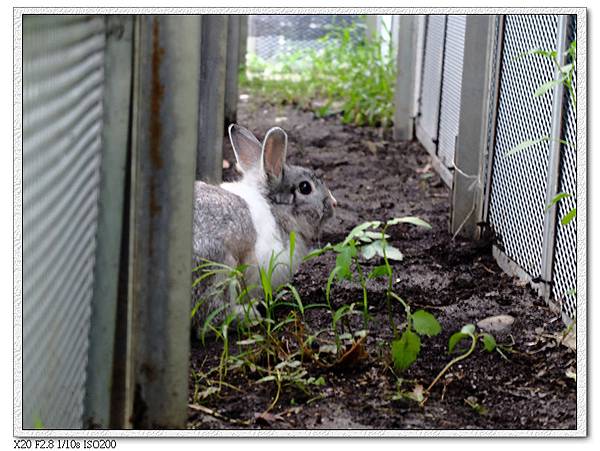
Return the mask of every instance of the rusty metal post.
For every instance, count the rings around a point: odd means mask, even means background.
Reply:
[[[222,149],[224,114],[225,79],[228,19],[227,15],[203,15],[202,20],[200,83],[199,128],[199,139],[197,151],[197,160],[196,179],[212,183],[220,183],[222,178]]]
[[[227,46],[226,53],[226,70],[225,85],[224,108],[224,130],[227,130],[230,124],[235,123],[237,119],[238,89],[240,45],[240,15],[229,15],[228,20]]]
[[[140,17],[139,43],[136,47],[137,70],[134,92],[133,118],[134,130],[132,169],[131,239],[130,267],[132,323],[133,396],[132,427],[137,428],[169,429],[185,427],[187,415],[192,247],[193,186],[198,138],[198,113],[201,25],[200,16],[158,16],[146,15]]]

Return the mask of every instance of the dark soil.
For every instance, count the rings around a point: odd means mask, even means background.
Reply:
[[[392,333],[388,321],[384,282],[368,282],[370,311],[373,318],[365,344],[366,356],[353,364],[328,370],[307,362],[310,375],[323,377],[326,385],[312,388],[311,397],[292,387],[284,387],[278,401],[266,416],[257,418],[274,400],[277,392],[275,383],[256,383],[257,374],[229,372],[226,381],[242,392],[223,386],[221,392],[200,400],[203,411],[190,407],[188,427],[196,429],[264,428],[327,429],[568,429],[576,427],[576,383],[565,374],[570,367],[576,368],[575,353],[552,337],[565,329],[561,320],[532,290],[503,273],[491,255],[491,243],[456,239],[448,232],[449,210],[449,190],[430,168],[426,151],[417,142],[397,142],[381,130],[340,125],[339,118],[315,119],[312,113],[299,111],[291,107],[275,107],[247,102],[240,105],[238,122],[255,132],[260,140],[271,126],[280,125],[289,135],[288,161],[312,167],[325,181],[338,201],[336,216],[325,229],[321,244],[340,242],[355,225],[367,220],[382,220],[406,215],[422,217],[434,227],[431,231],[408,225],[392,227],[390,241],[404,253],[404,260],[394,264],[394,290],[415,309],[424,308],[436,316],[444,329],[438,336],[422,339],[421,353],[416,363],[401,375],[404,380],[402,389],[410,392],[415,385],[427,386],[451,358],[447,351],[448,337],[465,324],[474,323],[493,315],[511,315],[516,320],[509,332],[496,336],[499,343],[512,344],[507,361],[497,352],[488,353],[479,346],[473,355],[459,363],[434,387],[425,406],[405,399],[395,400],[398,380],[391,368],[389,349]],[[293,280],[305,304],[324,302],[324,287],[335,260],[334,255],[324,255],[304,264]],[[219,342],[208,340],[205,347],[195,341],[192,346],[191,367],[204,372],[217,365],[222,347]],[[343,283],[335,286],[331,295],[337,305],[361,301],[361,290],[357,284]],[[326,327],[330,320],[328,310],[313,310],[305,322],[312,328]],[[394,304],[393,313],[399,324],[403,319],[403,310]],[[190,374],[190,404],[195,386],[194,377]],[[225,157],[232,161],[231,148],[225,143]],[[233,177],[230,169],[224,173],[226,178]]]

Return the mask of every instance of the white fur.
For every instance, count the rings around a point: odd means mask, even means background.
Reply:
[[[267,268],[273,251],[277,255],[286,248],[287,243],[282,243],[277,227],[276,222],[269,205],[261,191],[265,189],[264,184],[264,177],[260,177],[255,171],[250,172],[246,172],[241,181],[220,184],[222,188],[244,199],[248,205],[251,215],[253,224],[257,234],[257,239],[254,249],[258,264],[263,268]],[[281,253],[279,260],[289,258],[289,251]]]

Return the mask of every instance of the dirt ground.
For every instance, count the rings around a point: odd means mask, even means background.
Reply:
[[[201,409],[189,407],[188,427],[195,429],[265,428],[322,429],[568,429],[576,427],[576,383],[568,371],[576,366],[575,353],[555,338],[565,329],[563,323],[529,287],[520,285],[500,270],[491,254],[491,243],[454,239],[448,231],[449,209],[449,190],[428,165],[428,153],[416,142],[393,142],[390,135],[379,130],[341,125],[338,118],[316,119],[312,113],[299,111],[293,108],[262,105],[250,99],[240,104],[237,122],[254,131],[261,140],[270,126],[281,125],[289,134],[288,161],[312,167],[324,180],[338,201],[336,214],[324,231],[320,244],[340,242],[354,226],[364,221],[409,215],[421,217],[433,226],[432,231],[405,225],[392,228],[390,242],[404,253],[404,260],[393,264],[395,277],[394,290],[415,308],[424,308],[436,316],[444,330],[437,336],[423,339],[421,353],[416,363],[400,376],[405,380],[401,388],[409,391],[416,385],[427,386],[451,358],[446,350],[449,336],[467,323],[474,323],[493,315],[509,315],[516,319],[511,328],[495,338],[511,349],[505,360],[498,352],[488,353],[479,347],[472,356],[453,367],[434,389],[423,408],[417,402],[398,398],[398,380],[391,367],[387,344],[391,339],[383,281],[370,281],[368,287],[372,318],[366,342],[367,357],[353,365],[332,370],[309,366],[311,375],[324,377],[325,385],[313,389],[312,397],[293,389],[283,390],[268,416],[261,416],[276,397],[275,384],[256,383],[257,375],[229,373],[226,381],[237,389],[224,387],[221,392],[200,400]],[[327,278],[335,262],[335,257],[327,254],[303,264],[293,281],[305,303],[323,302]],[[221,348],[219,343],[208,340],[205,347],[196,341],[192,343],[191,368],[204,371],[217,365]],[[335,286],[332,296],[337,305],[360,301],[362,291],[357,284],[343,283]],[[315,314],[307,319],[312,325],[327,324],[328,312],[314,310]],[[190,405],[196,379],[190,374]],[[224,143],[225,158],[232,158],[230,145]],[[394,316],[403,317],[402,309],[394,305]],[[231,177],[231,171],[225,171],[224,178]]]

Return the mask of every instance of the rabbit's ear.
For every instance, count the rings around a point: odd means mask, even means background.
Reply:
[[[267,133],[263,143],[262,151],[263,159],[262,157],[263,169],[267,175],[278,183],[281,181],[282,173],[286,158],[287,144],[287,135],[284,130],[278,127],[272,127]]]
[[[228,130],[230,139],[238,165],[242,172],[246,172],[254,168],[259,167],[261,152],[261,144],[253,134],[247,129],[236,124],[231,124]]]

